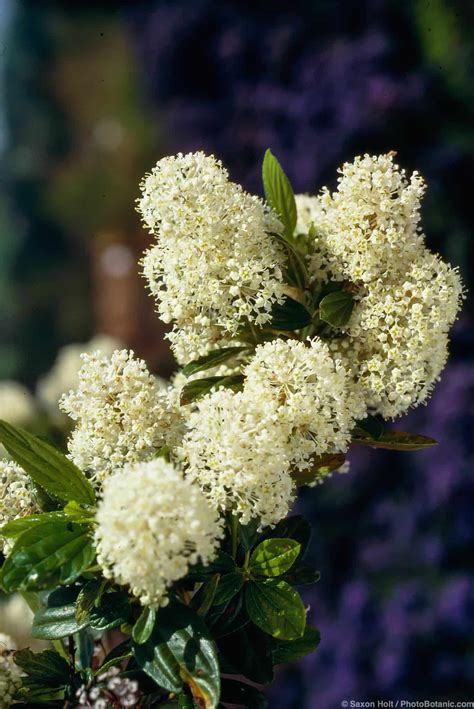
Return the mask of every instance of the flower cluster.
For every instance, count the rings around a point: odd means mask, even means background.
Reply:
[[[0,527],[13,520],[35,513],[39,510],[32,494],[30,479],[20,466],[15,463],[6,460],[0,459]],[[0,535],[0,548],[4,553],[8,552],[11,547],[11,542]]]
[[[105,576],[115,578],[118,583],[129,585],[133,594],[145,605],[157,606],[167,604],[166,590],[175,581],[186,575],[189,566],[197,562],[207,563],[215,556],[217,549],[217,539],[221,533],[220,523],[199,488],[184,478],[178,470],[161,458],[132,466],[128,466],[106,479],[103,486],[103,496],[98,509],[96,537],[98,561],[102,565]]]
[[[111,472],[124,466],[145,460],[153,455],[161,446],[173,444],[179,424],[179,415],[171,395],[149,372],[143,360],[135,358],[132,351],[118,350],[109,358],[98,352],[83,355],[83,365],[79,373],[80,384],[77,390],[64,395],[60,401],[61,408],[78,423],[69,440],[69,451],[71,459],[97,483],[105,479]]]
[[[9,709],[14,700],[17,691],[21,685],[21,681],[19,668],[15,664],[13,660],[13,652],[16,648],[14,641],[7,635],[0,633],[0,709]]]
[[[283,292],[282,273],[283,253],[270,232],[280,232],[282,227],[275,215],[267,209],[261,200],[244,192],[242,188],[228,179],[228,174],[219,161],[200,152],[161,159],[142,183],[142,196],[137,205],[146,225],[158,239],[143,257],[143,270],[150,289],[157,301],[158,312],[164,321],[175,323],[170,337],[177,360],[185,363],[236,335],[241,326],[248,322],[261,325],[270,321],[272,304],[281,300]]]
[[[77,706],[89,709],[107,709],[112,706],[115,709],[122,709],[139,706],[140,699],[142,695],[136,680],[120,677],[118,668],[114,667],[98,676],[96,682],[91,686],[82,685],[76,692]]]

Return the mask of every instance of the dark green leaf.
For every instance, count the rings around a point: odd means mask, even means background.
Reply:
[[[258,530],[260,523],[259,519],[253,518],[248,524],[244,525],[239,525],[239,534],[242,545],[245,551],[249,551],[253,546],[258,536]]]
[[[351,294],[345,291],[336,291],[327,295],[320,301],[319,308],[319,313],[320,319],[335,328],[340,328],[346,325],[348,322],[355,304],[355,300]]]
[[[199,371],[205,370],[221,364],[241,353],[246,351],[249,348],[241,346],[234,346],[230,347],[226,347],[214,350],[188,364],[182,369],[182,373],[189,376]]]
[[[229,704],[236,705],[250,709],[266,709],[268,706],[268,701],[265,695],[257,689],[251,685],[228,678],[222,679],[222,691],[221,695],[222,701]]]
[[[40,683],[45,687],[52,688],[58,688],[68,684],[70,677],[70,669],[66,660],[57,653],[51,650],[45,650],[39,653],[35,653],[28,649],[24,649],[14,653],[14,661],[28,677]]]
[[[267,684],[273,680],[273,639],[253,625],[249,624],[243,628],[219,640],[219,647],[222,672],[226,674],[242,675],[259,684]]]
[[[283,304],[275,303],[272,308],[272,317],[270,325],[273,329],[285,331],[291,331],[300,329],[312,324],[312,317],[308,310],[299,302],[288,296],[284,296],[284,300]]]
[[[4,421],[0,421],[0,440],[11,456],[31,477],[39,486],[58,499],[64,502],[73,501],[93,505],[95,501],[95,495],[91,484],[77,467],[65,456],[61,452],[45,441],[19,428],[13,426]]]
[[[89,629],[85,628],[78,633],[74,637],[76,644],[79,662],[82,669],[89,669],[91,665],[94,652],[94,638],[92,633]]]
[[[272,153],[268,148],[265,154],[262,167],[262,176],[264,189],[267,202],[268,202],[280,218],[285,228],[286,236],[292,237],[297,221],[297,212],[294,194],[290,183],[277,158]]]
[[[437,441],[431,438],[421,435],[416,435],[399,431],[385,430],[379,438],[375,440],[368,434],[361,430],[357,430],[352,436],[352,444],[366,445],[375,448],[403,451],[411,451],[420,450],[437,445]]]
[[[261,575],[269,577],[279,576],[285,573],[290,569],[300,552],[300,545],[296,540],[285,538],[271,538],[263,541],[256,547],[251,556],[249,566],[249,570],[252,575]]]
[[[88,622],[91,611],[100,597],[100,593],[104,583],[99,579],[93,579],[84,585],[81,589],[77,597],[76,604],[76,619],[80,625],[84,622]]]
[[[224,552],[220,552],[218,556],[211,562],[207,565],[205,565],[198,563],[190,567],[187,577],[194,581],[204,581],[209,580],[209,577],[217,573],[220,574],[224,574],[229,573],[235,570],[236,566],[235,562],[230,555]]]
[[[206,623],[212,632],[212,636],[216,639],[222,638],[239,630],[248,624],[249,620],[247,615],[243,608],[243,594],[239,593],[229,601],[221,605],[212,607],[206,618]]]
[[[32,636],[39,639],[43,639],[47,640],[61,638],[79,632],[82,628],[86,627],[87,623],[78,624],[75,617],[75,607],[73,603],[66,605],[49,607],[41,609],[35,614],[32,629]]]
[[[95,675],[99,675],[106,671],[112,667],[121,665],[125,660],[129,659],[132,655],[131,641],[128,638],[127,640],[114,647],[106,657],[102,665],[95,671]]]
[[[180,401],[182,405],[188,404],[207,394],[213,390],[222,387],[231,389],[235,391],[241,390],[244,380],[244,376],[240,374],[235,375],[210,377],[191,381],[184,386],[181,391]]]
[[[242,588],[244,581],[244,576],[241,570],[236,570],[236,571],[222,576],[219,581],[214,598],[214,605],[219,605],[228,603]]]
[[[192,607],[196,609],[198,614],[203,617],[206,615],[213,604],[214,598],[219,583],[220,575],[216,573],[200,590],[193,598]],[[195,605],[194,600],[198,600],[199,605]]]
[[[159,610],[155,627],[149,640],[143,644],[134,644],[134,654],[139,667],[159,685],[168,691],[179,693],[185,683],[188,686],[196,700],[207,709],[214,709],[218,706],[220,691],[220,675],[215,646],[201,618],[187,606],[179,604]]]
[[[154,627],[156,618],[156,612],[154,608],[149,607],[145,607],[133,627],[132,633],[132,637],[135,643],[141,644],[147,641],[150,637]]]
[[[311,535],[311,526],[308,521],[298,514],[281,520],[276,526],[265,533],[265,538],[290,538],[296,540],[300,545],[299,557],[303,556],[308,546]]]
[[[118,590],[117,592],[106,593],[101,596],[100,603],[91,609],[89,617],[89,623],[92,629],[103,631],[113,629],[125,624],[133,623],[133,619],[127,594]]]
[[[329,453],[313,459],[311,467],[303,470],[291,469],[291,476],[298,486],[308,485],[336,470],[344,464],[345,460],[345,455],[341,453]]]
[[[273,652],[273,659],[275,664],[283,664],[293,662],[315,651],[320,642],[320,634],[317,629],[307,625],[304,632],[303,636],[299,639],[290,642],[284,641],[279,641]]]
[[[384,432],[385,428],[383,421],[381,417],[369,415],[363,420],[356,423],[356,429],[355,433],[357,434],[357,430],[361,429],[365,434],[368,434],[372,438],[376,440],[380,439],[380,438]]]
[[[251,582],[246,586],[245,595],[245,605],[251,621],[262,630],[272,636],[284,640],[292,640],[302,637],[306,622],[306,612],[300,595],[284,581],[279,579],[270,579],[260,582]]]
[[[95,555],[90,536],[90,527],[65,520],[50,520],[35,526],[21,535],[17,540],[4,565],[0,577],[3,588],[7,592],[44,589],[55,585],[72,583],[91,563]]]
[[[320,572],[315,569],[311,566],[302,562],[297,561],[290,570],[284,576],[284,580],[288,582],[289,584],[294,586],[309,585],[313,584],[319,581],[320,577]]]

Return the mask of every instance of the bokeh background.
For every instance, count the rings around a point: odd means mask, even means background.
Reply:
[[[80,345],[98,334],[134,348],[161,377],[174,369],[161,327],[137,273],[137,260],[148,242],[134,209],[139,177],[166,153],[199,149],[219,154],[236,180],[260,194],[260,164],[265,149],[270,146],[284,165],[297,191],[314,191],[324,184],[334,185],[337,165],[359,153],[396,150],[403,167],[421,170],[430,185],[423,212],[429,245],[459,267],[471,291],[474,151],[474,4],[468,0],[222,0],[164,1],[125,3],[0,0],[0,381],[0,413],[60,439],[65,427],[52,408],[59,389],[72,383]],[[311,554],[323,577],[306,595],[312,622],[322,630],[322,646],[312,657],[281,671],[268,695],[271,709],[333,709],[346,699],[472,699],[474,695],[474,586],[472,567],[474,532],[473,424],[474,420],[474,340],[471,327],[473,304],[469,300],[453,334],[451,361],[429,405],[414,412],[398,426],[438,438],[438,448],[411,454],[354,451],[350,473],[302,494],[299,507],[315,524]],[[12,380],[24,406],[12,405]]]

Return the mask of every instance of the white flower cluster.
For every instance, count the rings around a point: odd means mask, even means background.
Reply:
[[[421,200],[426,188],[422,177],[416,171],[408,181],[405,173],[393,161],[393,154],[357,157],[353,163],[344,163],[336,192],[331,193],[325,188],[318,197],[298,201],[306,213],[302,220],[312,220],[317,230],[320,252],[329,263],[318,264],[319,252],[313,258],[312,267],[317,274],[322,267],[340,274],[354,282],[369,283],[379,278],[396,273],[403,274],[411,260],[417,256],[423,247],[423,238],[420,232],[420,212]],[[309,200],[314,202],[312,209]]]
[[[99,483],[113,471],[127,464],[143,461],[150,457],[163,445],[173,445],[179,426],[180,417],[173,397],[149,372],[144,361],[135,357],[132,351],[118,350],[109,358],[98,352],[83,355],[83,365],[79,373],[80,384],[77,391],[71,391],[62,397],[59,405],[77,424],[68,442],[70,457],[79,468],[88,473],[92,481]]]
[[[198,400],[198,409],[190,414],[187,423],[189,429],[180,449],[181,458],[186,468],[187,477],[198,484],[204,491],[214,507],[222,511],[230,510],[237,514],[244,525],[255,517],[259,518],[262,526],[274,524],[288,514],[288,506],[294,495],[294,486],[289,472],[290,464],[284,438],[276,424],[274,409],[266,410],[255,401],[255,406],[241,393],[235,393],[226,389],[220,389]]]
[[[110,356],[120,347],[120,343],[117,339],[100,334],[93,337],[88,343],[73,343],[66,345],[59,350],[55,361],[50,371],[39,379],[36,390],[37,397],[45,410],[54,418],[65,415],[58,410],[59,401],[64,392],[76,388],[79,384],[79,371],[82,365],[82,354],[100,350],[103,355]]]
[[[163,158],[141,184],[142,196],[138,203],[138,209],[151,233],[156,234],[157,240],[144,256],[143,269],[162,320],[176,323],[170,337],[176,357],[182,363],[193,359],[234,336],[241,325],[250,322],[261,325],[269,321],[271,308],[283,296],[282,269],[284,262],[283,252],[269,232],[280,232],[282,228],[274,214],[268,211],[261,200],[248,194],[238,185],[230,181],[220,161],[199,152]]]
[[[306,234],[312,224],[316,233],[312,253],[308,260],[312,278],[320,280],[350,281],[356,292],[356,304],[350,321],[345,329],[346,336],[329,342],[333,355],[340,357],[360,388],[369,410],[386,418],[394,417],[427,399],[447,360],[448,332],[455,319],[463,297],[463,291],[459,273],[426,249],[420,227],[420,207],[426,184],[417,172],[408,180],[405,173],[393,161],[393,154],[377,156],[364,155],[343,166],[337,191],[332,194],[326,189],[318,196],[300,195],[296,197],[299,214],[297,231]]]
[[[128,466],[106,479],[103,488],[103,496],[98,508],[96,538],[98,559],[106,577],[113,577],[120,584],[128,584],[132,592],[145,605],[158,606],[167,604],[166,591],[171,584],[186,575],[189,566],[199,561],[205,564],[213,559],[217,551],[218,539],[221,535],[221,524],[200,489],[184,478],[181,472],[162,459],[158,458],[135,466]]]
[[[314,339],[305,343],[295,340],[276,340],[257,347],[254,357],[245,370],[246,378],[244,392],[248,400],[258,401],[261,409],[275,410],[275,422],[286,434],[286,451],[292,465],[299,469],[310,468],[312,458],[330,452],[346,452],[350,441],[350,434],[356,420],[364,418],[366,413],[365,404],[360,392],[353,387],[341,361],[332,357],[327,345],[320,340]]]
[[[30,479],[20,466],[13,462],[0,459],[0,527],[13,520],[38,512],[39,509],[32,495],[30,488]],[[4,553],[8,553],[12,545],[10,540],[0,536],[0,548]]]
[[[135,707],[139,706],[142,694],[139,688],[138,682],[125,677],[120,677],[118,668],[114,667],[106,672],[99,675],[96,679],[97,684],[90,686],[83,685],[76,691],[77,706],[89,709],[108,709],[113,706],[116,709],[125,709],[129,707]]]
[[[20,670],[13,660],[13,651],[17,649],[14,641],[7,635],[0,633],[0,709],[9,709],[12,705],[15,698],[15,694],[21,686]]]
[[[458,273],[428,251],[424,251],[422,257],[415,261],[404,276],[397,282],[387,282],[380,280],[372,284],[355,308],[347,330],[347,337],[333,341],[333,348],[351,370],[362,390],[368,407],[386,418],[398,416],[411,407],[424,402],[428,398],[446,363],[448,352],[448,332],[456,317],[463,294],[461,282]]]

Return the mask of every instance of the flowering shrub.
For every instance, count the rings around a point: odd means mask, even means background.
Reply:
[[[34,609],[33,636],[54,642],[54,648],[37,653],[7,647],[2,677],[12,701],[95,707],[155,706],[214,707],[228,703],[252,707],[265,705],[264,697],[251,683],[270,683],[275,665],[299,659],[317,648],[320,633],[307,623],[305,607],[296,587],[317,581],[318,573],[303,560],[311,529],[301,516],[288,517],[298,486],[319,484],[333,472],[347,470],[346,454],[352,445],[412,451],[435,445],[432,439],[386,428],[384,422],[427,400],[446,360],[449,332],[464,294],[458,273],[426,249],[420,225],[420,200],[426,188],[418,173],[408,179],[392,155],[359,158],[343,167],[337,191],[296,197],[277,159],[267,150],[263,165],[265,203],[231,182],[220,161],[200,153],[164,158],[143,181],[138,208],[154,239],[141,264],[161,317],[173,325],[169,337],[181,369],[168,386],[158,382],[134,353],[119,349],[107,357],[98,351],[84,355],[77,389],[63,395],[60,406],[75,421],[66,456],[48,443],[4,421],[0,425],[0,439],[12,460],[2,461],[1,535],[5,557],[0,578],[5,593],[26,592]],[[110,630],[121,632],[121,643],[111,645]]]

